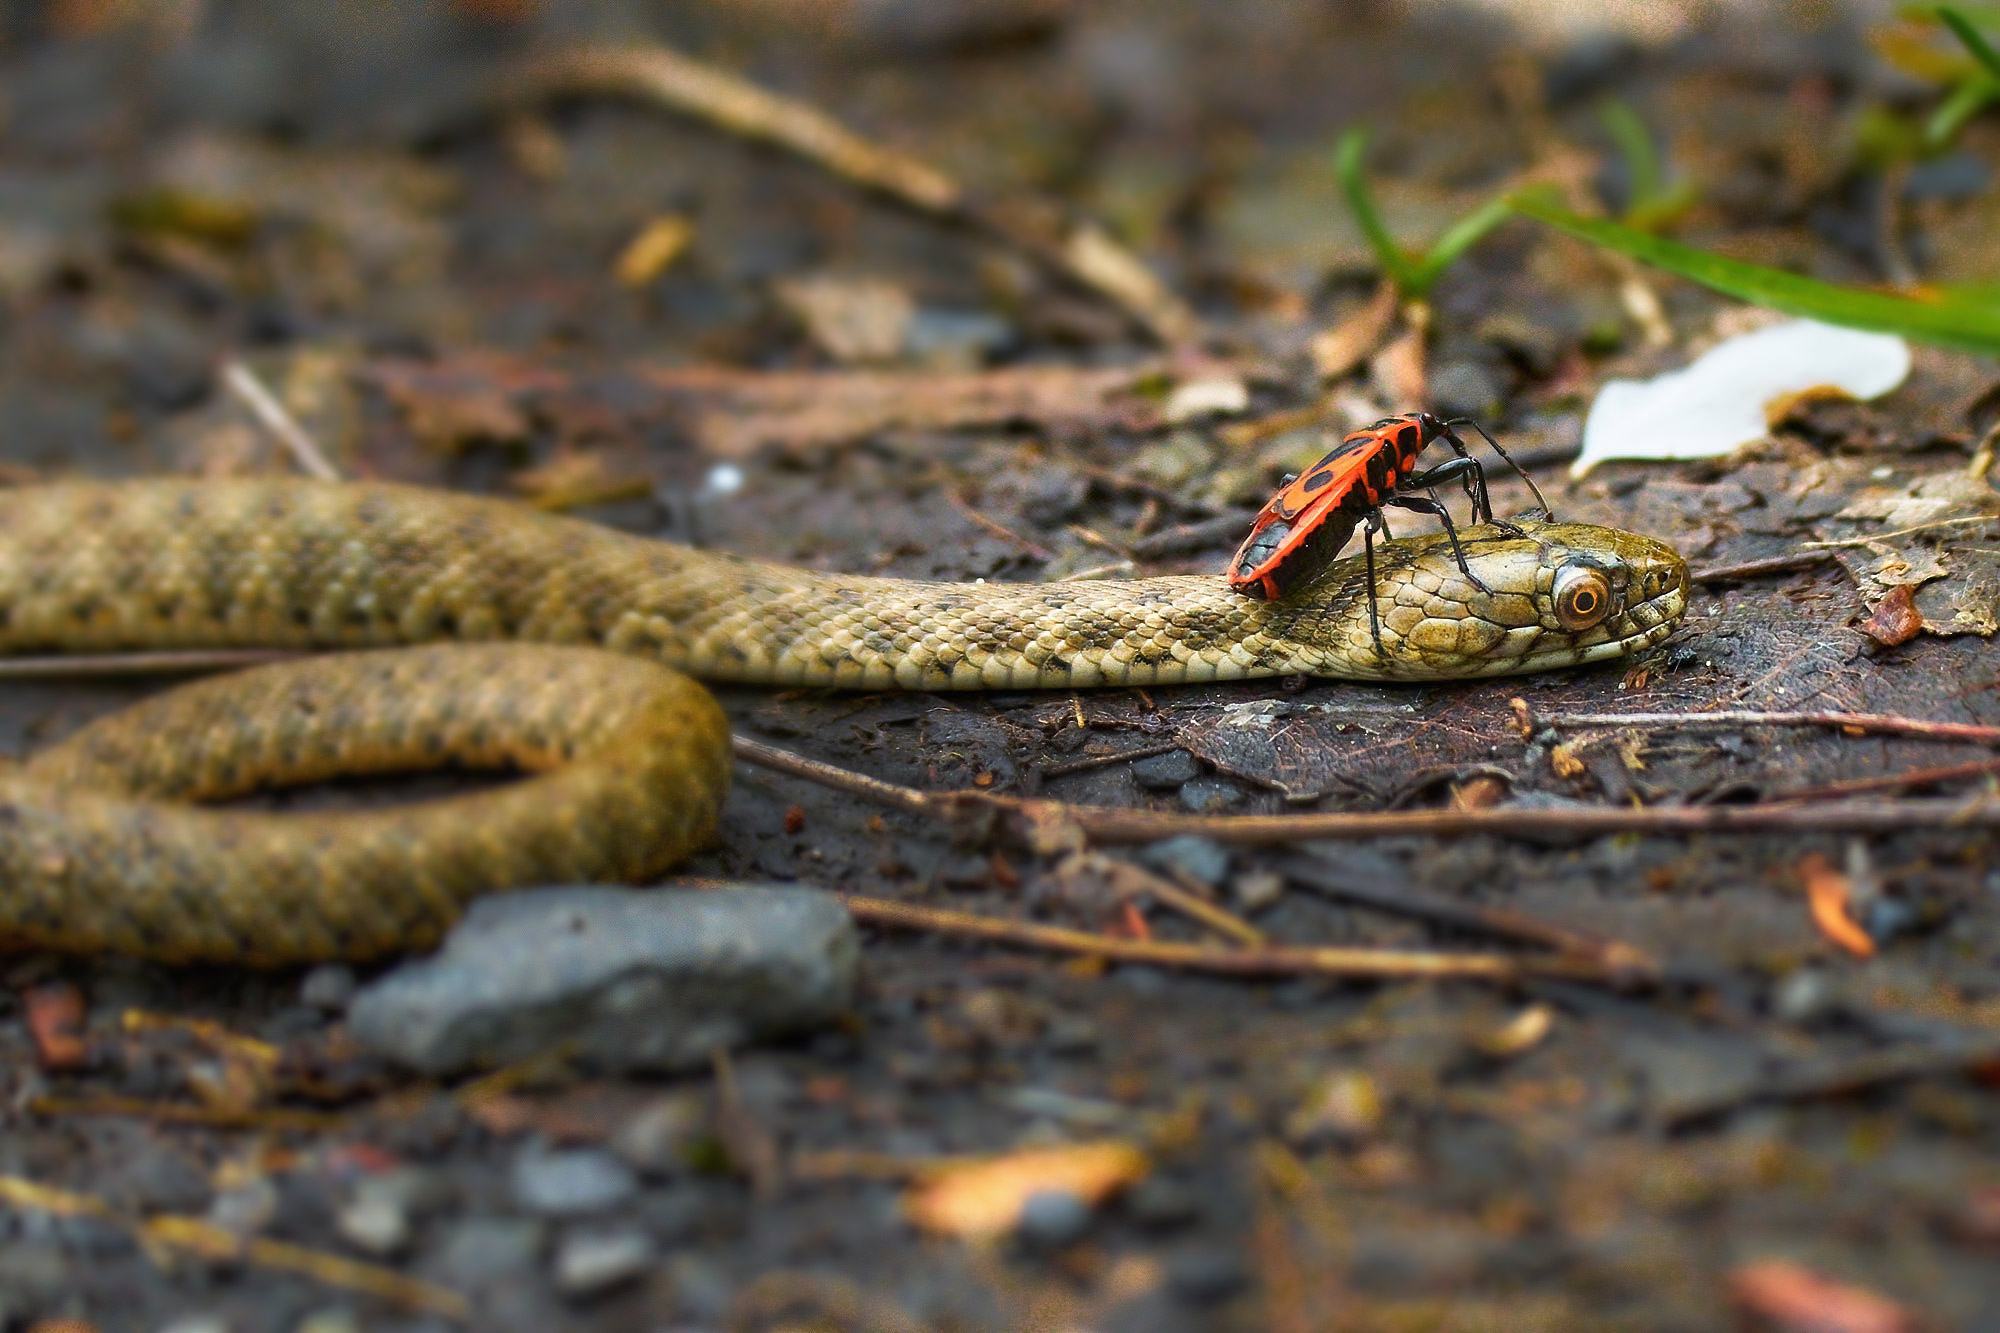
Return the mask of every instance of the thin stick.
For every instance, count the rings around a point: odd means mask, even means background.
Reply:
[[[259,424],[289,452],[302,471],[320,480],[339,481],[342,475],[327,459],[309,435],[283,405],[242,361],[230,357],[221,364],[220,373],[223,384],[249,411]]]
[[[1727,583],[1818,566],[1836,559],[1832,550],[1815,549],[1726,565],[1712,566],[1690,572],[1690,581],[1701,584]]]
[[[1940,519],[1895,530],[1846,539],[1802,543],[1802,548],[1831,550],[1864,547],[1892,538],[1916,534],[1943,528],[1972,525],[1992,525],[2000,522],[2000,515],[1981,515]]]
[[[1700,730],[1754,726],[1821,727],[1861,733],[1907,736],[1987,745],[2000,744],[2000,727],[1933,721],[1886,714],[1830,712],[1773,712],[1750,710],[1726,710],[1702,713],[1616,713],[1560,714],[1527,719],[1530,729],[1589,727],[1645,727],[1665,729]]]
[[[1015,921],[856,895],[842,896],[855,920],[876,926],[963,937],[1110,960],[1239,976],[1319,975],[1381,978],[1454,977],[1509,981],[1529,976],[1554,974],[1589,980],[1605,980],[1602,970],[1578,959],[1519,959],[1501,955],[1322,947],[1268,946],[1257,948],[1223,948],[1171,942],[1130,940],[1037,923]]]
[[[1056,558],[1052,551],[983,514],[953,488],[946,486],[944,496],[954,509],[977,526],[997,537],[1014,545],[1035,558],[1046,561]]]
[[[1040,825],[1070,822],[1089,837],[1105,843],[1149,842],[1192,833],[1237,845],[1270,845],[1310,839],[1358,839],[1403,836],[1447,837],[1582,838],[1624,833],[1671,835],[1782,832],[1895,833],[1917,828],[1983,829],[2000,827],[2000,801],[1952,798],[1807,804],[1795,801],[1751,806],[1597,807],[1550,809],[1502,807],[1361,812],[1319,812],[1279,815],[1202,815],[1070,804],[966,790],[932,794],[887,783],[738,737],[735,742],[737,757],[910,813],[946,819],[994,809]]]
[[[1913,787],[2000,774],[2000,758],[1914,770],[1870,778],[1846,780],[1813,787],[1789,789],[1773,793],[1766,799],[1776,801],[1820,801],[1876,792],[1902,790]]]
[[[1280,872],[1323,894],[1370,907],[1439,924],[1550,947],[1564,954],[1591,959],[1607,969],[1650,973],[1658,970],[1657,962],[1640,949],[1622,942],[1578,931],[1518,912],[1443,897],[1403,883],[1381,884],[1367,882],[1320,861],[1293,856],[1280,861]]]
[[[1176,742],[1170,741],[1105,755],[1091,756],[1041,768],[1038,773],[1045,780],[1172,752],[1182,747]]]
[[[774,92],[664,46],[653,44],[642,47],[579,49],[542,58],[528,66],[519,83],[527,95],[618,94],[636,97],[706,122],[729,133],[782,148],[862,186],[874,189],[922,212],[971,225],[1018,248],[1111,302],[1164,344],[1187,343],[1199,329],[1195,313],[1134,255],[1093,222],[1075,218],[1051,222],[1047,205],[1006,207],[976,200],[946,173],[863,137],[817,108]]]

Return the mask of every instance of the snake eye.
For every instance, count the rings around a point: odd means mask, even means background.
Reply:
[[[1586,565],[1572,565],[1558,571],[1553,586],[1554,607],[1558,623],[1567,631],[1580,632],[1594,627],[1606,619],[1612,607],[1612,592],[1609,582],[1600,570]]]

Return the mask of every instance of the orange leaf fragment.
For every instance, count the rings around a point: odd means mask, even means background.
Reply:
[[[28,989],[23,998],[26,1020],[41,1067],[47,1071],[73,1071],[84,1067],[89,1061],[89,1047],[85,1034],[86,1010],[82,995],[76,987],[67,983],[53,983]]]
[[[1917,1322],[1905,1308],[1864,1288],[1838,1283],[1792,1262],[1772,1260],[1735,1269],[1730,1278],[1731,1296],[1738,1305],[1785,1333],[1915,1333]]]
[[[1799,861],[1798,871],[1804,883],[1812,919],[1821,932],[1838,945],[1858,957],[1871,957],[1875,951],[1874,941],[1848,914],[1851,886],[1848,876],[1836,869],[1820,853],[1810,853]]]
[[[963,1162],[942,1167],[913,1186],[904,1199],[905,1214],[914,1225],[928,1232],[971,1240],[992,1240],[1013,1231],[1029,1199],[1041,1193],[1068,1193],[1094,1207],[1117,1191],[1143,1179],[1150,1169],[1149,1159],[1138,1147],[1119,1140],[1026,1150],[995,1158]]]

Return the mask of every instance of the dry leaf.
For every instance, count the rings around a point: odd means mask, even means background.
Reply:
[[[76,986],[61,982],[31,988],[22,996],[27,1024],[41,1069],[53,1072],[78,1070],[88,1064],[90,1051],[85,1031],[87,1013],[83,998]]]
[[[1349,373],[1374,354],[1393,327],[1398,306],[1394,285],[1385,281],[1366,304],[1338,324],[1315,335],[1309,345],[1309,353],[1316,373],[1322,381],[1337,379]]]
[[[835,360],[849,365],[893,361],[903,353],[909,326],[915,314],[915,303],[904,288],[883,280],[820,277],[776,282],[774,291],[780,303],[803,325],[814,344]]]
[[[644,287],[673,265],[689,248],[695,236],[694,224],[682,215],[672,214],[650,219],[619,254],[614,267],[614,278],[620,286],[628,288]]]
[[[1798,871],[1804,884],[1813,921],[1824,935],[1857,957],[1871,957],[1875,951],[1874,941],[1848,914],[1851,886],[1848,876],[1832,866],[1823,855],[1816,852],[1804,856],[1798,864]]]
[[[1860,627],[1862,633],[1883,647],[1896,647],[1914,638],[1923,628],[1923,618],[1916,608],[1914,585],[1901,584],[1891,588]]]
[[[1737,1268],[1730,1276],[1731,1296],[1738,1306],[1772,1324],[1781,1333],[1915,1333],[1918,1324],[1912,1315],[1900,1306],[1864,1288],[1838,1283],[1791,1262],[1772,1260]]]
[[[922,1230],[967,1240],[990,1240],[1009,1234],[1017,1225],[1027,1201],[1039,1193],[1067,1193],[1094,1207],[1115,1192],[1144,1178],[1151,1168],[1147,1156],[1137,1147],[1119,1140],[1026,1150],[1000,1157],[948,1165],[927,1176],[907,1193],[904,1202],[906,1216]]]

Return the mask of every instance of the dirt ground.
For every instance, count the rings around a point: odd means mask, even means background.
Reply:
[[[1547,170],[1613,208],[1629,185],[1598,117],[1612,94],[1639,111],[1672,170],[1700,186],[1679,238],[1841,282],[1992,279],[1999,125],[1976,118],[1951,152],[1886,172],[1854,146],[1870,117],[1921,115],[1937,92],[1880,61],[1867,19],[1825,5],[1720,17],[1640,38],[1513,31],[1500,10],[1368,3],[879,3],[250,5],[48,0],[0,18],[0,464],[6,479],[292,471],[223,380],[233,362],[273,388],[342,473],[513,494],[638,532],[826,569],[961,580],[1218,570],[1269,487],[1324,448],[1320,423],[1243,429],[1322,400],[1334,424],[1409,407],[1378,339],[1322,386],[1309,349],[1368,306],[1379,276],[1329,170],[1340,130],[1368,123],[1375,187],[1398,234],[1427,238],[1501,185]],[[1992,770],[1872,792],[1928,812],[1897,831],[1417,837],[1097,848],[1249,918],[1274,943],[1544,953],[1469,923],[1356,903],[1368,889],[1518,914],[1641,950],[1660,967],[1625,986],[1525,972],[1505,982],[1215,977],[870,929],[859,1006],[844,1026],[680,1079],[606,1078],[541,1066],[497,1084],[428,1083],[344,1053],[327,977],[13,955],[0,963],[0,1329],[199,1330],[1624,1330],[2000,1328],[2000,883],[1991,833],[1938,815],[1993,801]],[[1559,514],[1671,540],[1699,571],[1794,555],[1792,566],[1699,582],[1683,628],[1641,661],[1527,679],[1398,688],[1287,680],[1180,689],[950,695],[721,690],[737,733],[885,782],[1196,815],[1443,808],[1753,807],[1791,793],[1989,759],[1985,744],[1819,727],[1544,726],[1554,714],[1833,710],[1997,727],[1991,490],[1965,464],[1993,417],[1991,361],[1918,347],[1909,383],[1874,404],[1805,404],[1760,444],[1707,463],[1618,463],[1566,477],[1596,386],[1682,364],[1742,313],[1697,287],[1650,275],[1671,341],[1650,346],[1611,262],[1517,220],[1448,272],[1435,291],[1424,370],[1433,402],[1476,415],[1527,461]],[[739,763],[719,842],[683,872],[706,880],[781,882],[1170,942],[1207,936],[1159,900],[1127,909],[1099,862],[1043,851],[1008,822],[916,818],[774,770]],[[941,219],[786,152],[617,91],[537,83],[535,60],[591,42],[663,42],[813,106],[964,185],[977,206]],[[1040,1216],[987,1245],[920,1233],[904,1214],[910,1182],[938,1159],[1109,1139],[1140,1146],[1148,1176],[1081,1216]],[[683,1109],[703,1126],[601,1210],[538,1209],[519,1185],[524,1157],[610,1145],[632,1161],[630,1124]],[[22,753],[158,686],[154,678],[0,684],[0,743]],[[1088,216],[1152,268],[1172,304],[1136,316],[1031,243]],[[73,988],[87,1006],[89,1052],[68,1068],[32,1040],[30,1006]],[[1918,494],[1969,520],[1897,546],[1805,547],[1882,531],[1883,502]],[[652,1260],[600,1287],[565,1274],[563,1255],[602,1235],[639,1236]],[[351,1204],[366,1178],[397,1179],[408,1236],[361,1246]],[[1914,638],[1881,630],[1885,575],[1924,559]],[[1248,389],[1239,411],[1174,420],[1170,390],[1213,381]],[[950,396],[981,371],[1042,377],[983,413]],[[246,1095],[236,1038],[285,1053],[279,1075]],[[1815,922],[1808,880],[1847,894],[1847,944]],[[1158,336],[1183,301],[1199,324],[1171,349]],[[1496,508],[1526,508],[1526,488],[1496,468]],[[158,1218],[199,1218],[211,1230],[175,1243]]]

